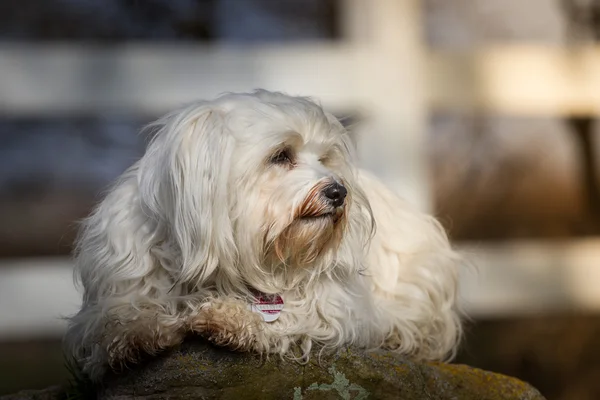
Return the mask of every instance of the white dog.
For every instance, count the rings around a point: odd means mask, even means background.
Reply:
[[[69,352],[92,380],[100,380],[104,372],[181,343],[186,334],[197,333],[220,345],[234,349],[306,359],[315,344],[324,349],[348,345],[370,348],[384,347],[420,359],[446,359],[454,354],[462,330],[456,305],[459,258],[451,248],[442,228],[433,218],[416,212],[372,176],[353,168],[352,149],[347,133],[336,118],[308,99],[264,91],[247,94],[228,94],[210,102],[197,102],[154,123],[155,136],[142,159],[126,171],[92,215],[84,223],[76,251],[76,273],[84,288],[82,311],[72,318],[65,342]]]

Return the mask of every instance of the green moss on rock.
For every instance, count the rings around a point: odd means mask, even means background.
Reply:
[[[99,399],[114,400],[134,397],[142,399],[280,399],[301,400],[324,399],[403,399],[407,400],[436,399],[461,399],[494,400],[509,399],[536,400],[543,399],[542,395],[529,385],[516,379],[472,368],[467,366],[436,363],[417,363],[395,354],[383,351],[367,352],[355,349],[340,350],[333,354],[319,356],[315,354],[308,363],[304,365],[274,357],[262,360],[250,354],[230,352],[210,345],[201,340],[189,340],[178,349],[149,361],[124,373],[108,377],[99,393]]]

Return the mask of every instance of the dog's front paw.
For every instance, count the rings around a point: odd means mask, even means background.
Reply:
[[[106,324],[102,341],[106,352],[108,365],[115,371],[121,371],[125,366],[139,362],[146,355],[153,356],[166,349],[176,346],[182,342],[185,334],[180,322],[174,318],[156,316],[146,313],[142,313],[136,318],[129,320],[115,320]]]
[[[190,317],[189,325],[192,332],[200,334],[216,345],[226,347],[233,350],[242,351],[259,350],[260,338],[264,335],[261,317],[247,309],[246,305],[236,302],[229,302],[215,301],[206,304],[201,307],[198,312]]]
[[[388,336],[384,341],[381,347],[386,350],[393,351],[401,351],[403,343],[399,333],[395,331],[388,335]]]

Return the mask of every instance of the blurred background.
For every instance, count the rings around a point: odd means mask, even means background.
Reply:
[[[261,88],[317,97],[332,113],[352,120],[361,163],[422,209],[439,216],[457,247],[477,265],[478,270],[463,273],[461,301],[472,317],[458,362],[518,377],[536,386],[550,400],[600,399],[600,140],[596,121],[600,106],[600,0],[2,0],[0,8],[0,395],[26,388],[40,388],[67,380],[59,341],[66,325],[63,317],[76,312],[80,298],[72,283],[70,252],[77,221],[86,215],[110,182],[144,153],[145,138],[137,133],[142,125],[189,100],[213,97],[225,91],[244,91]]]

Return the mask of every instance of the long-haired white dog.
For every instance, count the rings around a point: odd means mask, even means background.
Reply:
[[[71,319],[65,346],[86,374],[98,381],[109,367],[115,368],[181,343],[186,334],[196,333],[231,349],[306,358],[314,344],[326,349],[350,344],[368,348],[383,347],[421,359],[446,359],[454,354],[462,329],[456,304],[459,257],[452,250],[441,226],[431,217],[416,212],[372,176],[353,168],[351,142],[341,123],[309,99],[262,91],[246,94],[227,94],[213,101],[198,102],[162,118],[152,125],[157,131],[143,158],[127,170],[82,227],[76,253],[76,273],[84,288],[83,308]]]

